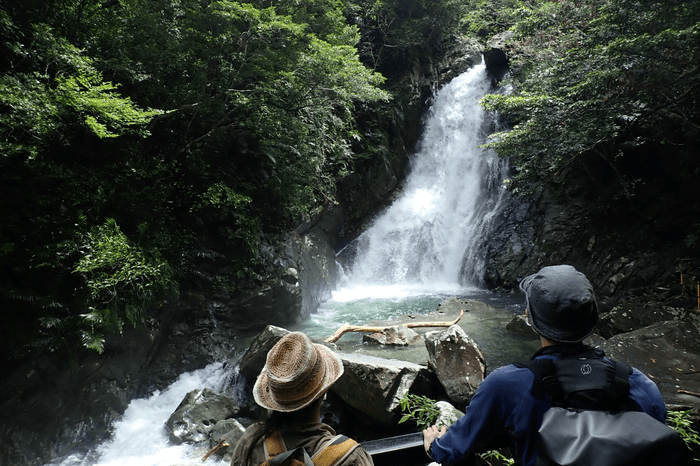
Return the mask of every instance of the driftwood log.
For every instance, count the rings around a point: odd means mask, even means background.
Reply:
[[[454,321],[448,322],[437,321],[431,322],[414,322],[401,324],[394,326],[373,327],[371,326],[352,325],[347,322],[337,329],[334,334],[327,338],[324,342],[332,343],[336,341],[346,333],[350,332],[354,332],[377,333],[391,327],[401,327],[401,326],[409,328],[428,327],[449,327],[457,323],[463,316],[465,312],[463,308],[458,316]]]
[[[209,458],[212,454],[221,449],[230,447],[230,444],[226,441],[228,440],[222,440],[222,441],[210,450],[205,454],[201,461],[205,462],[207,458]]]

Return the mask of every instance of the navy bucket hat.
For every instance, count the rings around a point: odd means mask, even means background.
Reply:
[[[592,333],[598,321],[598,309],[592,286],[585,275],[568,265],[558,265],[543,268],[538,272],[523,279],[520,283],[520,288],[525,294],[530,324],[537,333],[550,341],[562,343],[579,343]]]

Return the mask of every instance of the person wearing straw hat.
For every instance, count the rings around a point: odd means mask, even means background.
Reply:
[[[525,295],[527,322],[540,337],[542,347],[528,363],[510,365],[496,369],[480,384],[464,415],[448,428],[432,426],[424,430],[424,445],[429,457],[440,463],[456,463],[473,457],[475,453],[498,447],[509,446],[516,464],[530,466],[541,464],[539,454],[547,451],[542,445],[539,431],[546,413],[553,407],[559,398],[550,394],[550,382],[554,380],[561,393],[567,397],[576,392],[590,393],[591,388],[615,395],[605,400],[619,412],[631,411],[649,414],[643,418],[656,425],[665,423],[666,409],[658,388],[647,376],[625,364],[610,362],[601,351],[581,343],[593,332],[598,320],[598,309],[592,286],[585,275],[568,265],[558,265],[544,268],[520,281],[520,288]],[[584,410],[598,409],[602,398],[574,398],[580,405],[573,408]],[[548,380],[535,374],[541,367],[556,367]],[[602,450],[593,453],[598,456],[594,464],[609,464],[601,462],[605,455]],[[560,371],[560,366],[569,369],[565,379]],[[660,460],[655,463],[628,463],[633,464],[669,464]],[[584,462],[564,462],[559,464],[588,464]],[[570,455],[576,452],[574,448],[567,451]],[[560,430],[566,436],[573,432]],[[563,441],[558,448],[567,448]]]
[[[253,395],[257,404],[271,411],[270,417],[265,421],[254,424],[249,427],[234,448],[231,466],[259,466],[266,463],[271,464],[282,463],[282,458],[293,457],[309,466],[373,466],[372,458],[356,441],[336,434],[333,428],[319,421],[322,402],[327,391],[343,374],[343,363],[335,353],[325,346],[313,343],[308,336],[300,332],[291,332],[278,341],[268,353],[265,364],[253,387]]]

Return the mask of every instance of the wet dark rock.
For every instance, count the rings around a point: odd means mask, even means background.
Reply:
[[[269,325],[253,339],[241,360],[239,366],[240,373],[247,379],[254,381],[262,370],[266,362],[267,354],[280,339],[289,333],[289,330],[272,325]]]
[[[331,391],[356,411],[377,425],[387,427],[395,426],[401,415],[399,402],[407,392],[418,394],[430,393],[432,383],[436,381],[434,376],[427,367],[403,361],[387,359],[350,353],[339,353],[343,361],[345,371],[336,383],[331,387]]]
[[[225,419],[217,422],[209,433],[209,448],[214,448],[222,442],[226,442],[229,446],[228,448],[224,448],[217,450],[216,455],[227,463],[231,461],[233,448],[238,442],[245,431],[245,427],[236,419]]]
[[[177,445],[185,443],[195,444],[207,441],[218,422],[233,418],[239,411],[238,404],[233,399],[206,388],[202,390],[194,390],[188,393],[175,411],[166,422],[166,426],[171,442]]]
[[[614,336],[598,346],[611,358],[631,365],[647,375],[657,384],[667,405],[674,406],[700,407],[700,342],[697,328],[687,322],[677,321],[657,322],[644,328]]]
[[[697,302],[689,298],[694,294],[700,268],[700,259],[680,242],[669,242],[659,238],[639,214],[621,206],[603,208],[584,187],[590,187],[591,177],[584,171],[577,171],[572,168],[557,192],[546,190],[532,196],[510,196],[494,219],[492,228],[483,239],[481,254],[486,260],[481,279],[486,287],[501,291],[517,291],[519,280],[545,266],[557,264],[571,264],[586,275],[595,288],[599,307],[605,311],[627,301],[659,302],[664,305],[686,310],[697,309]],[[608,336],[627,327],[616,328],[615,324],[605,323],[609,327],[603,330]],[[660,218],[653,218],[654,223],[660,222]]]
[[[425,334],[425,344],[429,355],[428,364],[437,376],[450,400],[462,406],[466,405],[476,391],[480,383],[484,380],[486,368],[484,356],[480,348],[466,333],[459,325],[453,325],[446,330],[429,332]]]
[[[604,337],[609,338],[615,335],[640,329],[658,322],[675,320],[691,322],[700,328],[700,315],[692,310],[672,306],[657,302],[644,300],[640,301],[635,299],[618,304],[609,311],[601,315],[597,331]]]
[[[523,315],[516,315],[506,326],[506,330],[513,333],[526,336],[530,336],[534,337],[538,334],[527,323],[526,317]]]
[[[283,326],[295,323],[302,317],[302,292],[298,282],[292,283],[284,279],[279,279],[274,282],[240,296],[233,296],[221,301],[219,306],[226,311],[221,312],[221,319],[225,322],[230,322],[242,331],[251,331],[262,328],[267,324],[271,324]]]
[[[497,82],[501,81],[505,76],[509,70],[509,60],[507,56],[507,44],[513,35],[513,31],[505,31],[505,32],[497,34],[488,40],[484,52],[484,57],[487,68]]]
[[[106,345],[111,353],[110,357],[92,355],[85,358],[75,367],[46,359],[36,359],[7,374],[0,393],[0,410],[4,419],[0,426],[0,464],[17,465],[31,465],[42,464],[54,458],[72,453],[85,454],[90,445],[109,439],[112,424],[121,416],[131,399],[144,395],[146,391],[140,381],[151,357],[150,350],[152,344],[160,339],[160,333],[156,327],[149,332],[137,332],[127,329],[121,339],[108,339]]]
[[[405,326],[392,326],[384,329],[380,332],[363,335],[363,342],[368,344],[379,345],[408,346],[421,340],[422,338],[417,332]]]
[[[335,288],[338,278],[338,272],[335,255],[334,243],[337,239],[337,234],[342,224],[342,219],[336,209],[329,211],[328,217],[321,217],[318,223],[308,232],[302,236],[292,236],[287,246],[288,254],[295,258],[299,268],[299,284],[302,296],[301,309],[301,317],[306,317],[317,310],[320,304],[331,298],[331,291]]]

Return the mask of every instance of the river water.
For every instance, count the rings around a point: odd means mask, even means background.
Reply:
[[[469,333],[487,355],[487,363],[491,368],[531,354],[533,342],[508,335],[504,329],[505,323],[522,310],[522,298],[518,296],[500,296],[480,289],[479,279],[484,267],[479,245],[505,198],[505,190],[501,185],[506,169],[505,162],[479,146],[484,140],[491,116],[485,114],[478,101],[489,89],[490,83],[484,65],[478,65],[446,85],[435,98],[419,150],[412,159],[410,172],[399,199],[376,219],[354,244],[355,254],[332,298],[306,321],[293,328],[308,333],[312,338],[324,339],[343,323],[362,324],[376,320],[388,320],[404,314],[431,313],[445,299],[454,296],[482,301],[497,307],[488,315],[469,315]],[[91,449],[89,454],[64,458],[51,464],[65,466],[186,466],[199,464],[206,451],[188,446],[174,446],[169,443],[163,424],[190,390],[208,388],[224,393],[232,373],[221,363],[214,363],[201,370],[181,375],[169,388],[144,399],[133,400],[121,420],[114,426],[112,439]],[[363,347],[360,334],[343,335],[343,351],[354,351]],[[221,464],[211,457],[205,464]]]

